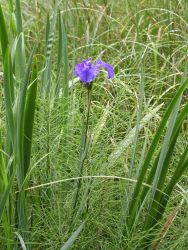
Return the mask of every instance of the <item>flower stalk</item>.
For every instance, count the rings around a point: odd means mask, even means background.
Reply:
[[[88,151],[90,143],[90,141],[88,138],[89,123],[90,113],[91,106],[92,92],[92,83],[86,85],[87,91],[87,110],[86,121],[84,130],[84,134],[81,144],[81,149],[79,163],[79,177],[81,177],[83,172],[84,163],[87,156]],[[81,186],[81,180],[80,178],[77,182],[76,192],[73,205],[73,210],[75,210],[78,200],[80,190]]]

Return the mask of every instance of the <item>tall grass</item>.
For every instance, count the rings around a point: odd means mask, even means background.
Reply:
[[[24,54],[24,43],[21,25],[21,10],[19,1],[16,1],[17,36],[15,38],[16,43],[13,55],[11,53],[11,49],[12,45],[8,36],[8,31],[5,24],[3,12],[1,6],[0,7],[1,18],[0,18],[2,30],[1,37],[1,46],[3,55],[4,77],[4,96],[5,100],[7,124],[6,139],[7,148],[5,152],[6,156],[2,155],[2,164],[5,164],[4,171],[4,181],[7,179],[1,191],[1,210],[0,217],[3,218],[4,230],[7,239],[14,238],[11,224],[16,224],[17,229],[25,240],[27,230],[27,209],[25,192],[21,189],[29,167],[29,161],[31,148],[32,134],[32,130],[34,118],[34,108],[36,97],[36,87],[33,94],[31,91],[32,87],[28,90],[29,83],[33,58],[33,51],[26,66],[23,62]],[[12,243],[8,241],[7,246],[9,250]],[[10,196],[15,199],[15,203],[11,202]],[[19,194],[15,196],[15,192],[18,188]],[[28,113],[30,113],[31,117],[28,117]],[[16,184],[14,181],[16,175]],[[31,100],[30,94],[33,95]],[[35,81],[37,79],[30,78]],[[28,136],[26,141],[25,136]],[[16,78],[13,77],[15,73]],[[17,54],[17,52],[19,55],[19,59]],[[15,87],[17,84],[17,90]],[[6,245],[2,247],[6,248]]]
[[[187,134],[187,117],[188,113],[187,94],[188,85],[186,56],[187,46],[187,1],[175,1],[169,4],[165,1],[143,1],[51,1],[47,2],[37,1],[32,6],[28,1],[11,0],[1,2],[0,9],[0,42],[2,51],[0,69],[3,73],[3,82],[0,88],[2,92],[0,130],[0,249],[164,249],[174,249],[178,246],[186,250],[187,202],[186,192],[188,159]],[[115,67],[115,79],[107,80],[103,74],[98,76],[92,87],[92,97],[73,75],[74,63],[91,56],[97,59],[101,57]],[[180,229],[184,232],[180,236]]]

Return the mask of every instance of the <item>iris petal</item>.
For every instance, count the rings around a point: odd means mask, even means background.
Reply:
[[[74,75],[78,77],[79,77],[80,72],[82,71],[84,67],[84,63],[82,62],[80,63],[75,65],[74,71]]]
[[[86,69],[79,72],[79,74],[80,81],[82,81],[84,83],[88,83],[92,82],[95,78],[97,76],[93,73],[92,69]]]
[[[99,72],[99,67],[96,66],[91,64],[91,58],[90,58],[86,60],[84,60],[80,63],[75,66],[74,72],[75,76],[79,77],[81,81],[85,83],[89,83],[93,81]]]
[[[96,66],[105,68],[106,69],[108,73],[108,77],[109,79],[114,77],[114,71],[113,67],[109,64],[101,60],[97,60],[96,62]]]

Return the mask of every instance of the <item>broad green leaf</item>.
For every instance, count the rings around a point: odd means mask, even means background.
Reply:
[[[34,49],[33,50],[28,61],[28,64],[26,69],[25,74],[23,81],[23,82],[20,87],[17,104],[16,114],[17,122],[17,128],[16,126],[17,132],[16,130],[17,142],[16,149],[18,160],[18,166],[19,164],[18,173],[18,183],[20,188],[22,184],[24,179],[24,164],[23,157],[24,152],[23,148],[24,138],[24,114],[26,102],[26,98],[27,90],[29,83],[31,71],[32,61],[33,61]]]
[[[26,63],[25,62],[25,49],[24,34],[22,33],[20,33],[17,40],[15,54],[15,68],[16,80],[20,83],[18,84],[22,84],[22,81],[24,76]]]
[[[0,6],[0,38],[2,51],[3,59],[5,59],[6,51],[9,41],[8,42],[8,37],[7,30],[4,17],[1,5]]]
[[[20,0],[16,0],[16,14],[17,28],[17,36],[18,36],[23,32],[22,21],[22,15],[20,3]]]
[[[8,124],[8,131],[10,135],[10,139],[13,147],[14,141],[14,127],[13,108],[13,79],[12,68],[10,52],[9,47],[7,47],[4,63],[4,86],[3,84],[4,89],[5,101],[6,112]]]
[[[31,83],[28,89],[27,99],[24,114],[24,179],[26,175],[29,168],[30,162],[31,152],[31,148],[33,129],[34,120],[35,110],[36,101],[37,91],[37,79],[38,75],[37,68],[37,63],[36,58],[34,58],[34,62],[31,79]]]

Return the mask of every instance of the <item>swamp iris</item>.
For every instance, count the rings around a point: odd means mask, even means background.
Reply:
[[[109,64],[99,59],[100,60],[97,60],[95,64],[92,64],[92,60],[93,59],[89,58],[86,60],[82,60],[82,62],[75,65],[74,72],[75,76],[79,77],[80,81],[86,84],[93,82],[96,77],[99,73],[100,72],[100,68],[104,68],[107,70],[108,74],[108,79],[113,78],[114,74],[114,70],[112,66]]]
[[[89,129],[89,121],[91,105],[92,91],[92,83],[95,79],[96,77],[99,73],[101,68],[105,68],[106,69],[108,74],[108,79],[113,78],[114,74],[114,70],[112,66],[109,64],[101,60],[97,60],[94,65],[93,63],[92,65],[92,58],[88,58],[87,60],[83,60],[79,63],[75,65],[74,71],[74,75],[80,79],[80,80],[87,89],[87,107],[84,113],[83,112],[83,116],[86,115],[86,119],[84,122],[84,116],[83,119],[84,123],[83,124],[83,138],[81,142],[81,147],[83,150],[82,155],[81,153],[80,158],[79,167],[80,177],[82,176],[84,166],[84,162],[87,157],[87,156],[91,142],[91,132],[88,133]],[[74,197],[73,206],[73,211],[75,211],[79,198],[81,185],[81,181],[80,179],[77,181],[77,185],[76,192]],[[88,210],[88,200],[89,192],[87,195],[86,210]]]

